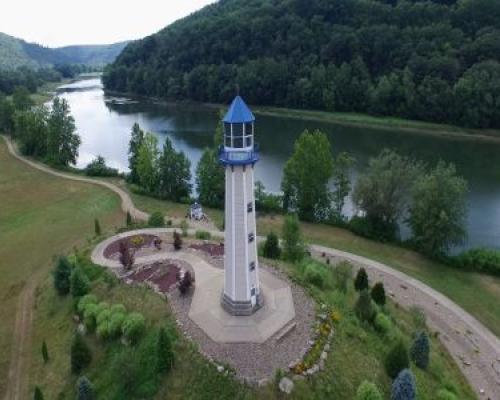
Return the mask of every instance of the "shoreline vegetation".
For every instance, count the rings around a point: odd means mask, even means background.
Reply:
[[[406,119],[397,117],[375,116],[361,113],[339,112],[333,112],[317,110],[306,110],[281,107],[261,106],[256,105],[252,109],[255,114],[264,116],[279,117],[326,123],[335,125],[359,128],[368,128],[376,130],[390,131],[397,134],[409,134],[433,136],[445,139],[482,142],[500,144],[500,130],[490,129],[480,129],[466,128],[458,126]],[[210,108],[216,110],[222,109],[226,105],[215,103],[206,103],[187,100],[172,101],[150,96],[143,96],[125,92],[120,92],[104,89],[106,95],[127,97],[133,100],[139,99],[162,105],[179,106],[197,106]]]

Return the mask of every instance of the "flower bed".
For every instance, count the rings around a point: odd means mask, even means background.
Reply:
[[[221,244],[207,243],[204,243],[200,244],[193,244],[189,246],[190,248],[201,251],[213,257],[220,257],[224,255],[224,246],[221,242]]]
[[[146,248],[152,247],[157,236],[148,234],[139,234],[123,239],[115,241],[106,247],[103,253],[105,257],[111,259],[119,253],[120,249],[120,241],[126,241],[129,248],[133,248],[137,249]]]

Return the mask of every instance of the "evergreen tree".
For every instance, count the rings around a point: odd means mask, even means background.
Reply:
[[[182,239],[180,234],[176,231],[174,231],[173,234],[173,242],[175,250],[180,250],[182,247]]]
[[[70,164],[75,164],[78,154],[78,148],[81,142],[80,138],[76,132],[75,122],[73,117],[71,116],[69,106],[66,100],[55,97],[53,101],[51,111],[49,115],[48,122],[47,149],[47,160],[54,165],[66,166]]]
[[[101,236],[101,229],[100,224],[98,219],[96,218],[94,221],[95,234],[97,237]]]
[[[77,381],[76,387],[77,395],[77,400],[93,400],[96,398],[93,386],[89,379],[85,376],[81,376]]]
[[[375,303],[380,306],[384,306],[386,303],[386,296],[384,286],[382,282],[377,282],[373,287],[371,291],[371,296]]]
[[[44,363],[47,363],[49,361],[49,357],[47,345],[45,340],[43,340],[42,346],[41,350],[42,356]]]
[[[428,336],[425,331],[421,331],[417,333],[410,349],[410,358],[414,361],[416,366],[422,369],[427,369],[429,363],[430,351],[430,341]]]
[[[283,244],[283,256],[286,260],[293,261],[300,261],[305,255],[305,248],[301,234],[299,221],[296,215],[287,215],[284,221],[282,230]]]
[[[87,294],[90,290],[91,285],[89,279],[83,269],[79,267],[75,267],[72,272],[71,277],[71,292],[74,298],[78,298],[83,296]]]
[[[416,400],[416,384],[414,376],[412,372],[408,369],[403,369],[397,376],[392,385],[391,394],[391,400]]]
[[[143,143],[144,139],[144,131],[140,127],[138,123],[134,123],[132,130],[128,153],[129,155],[129,168],[130,172],[128,176],[128,180],[132,183],[139,184],[139,175],[137,171],[137,164],[138,160],[139,150]]]
[[[58,258],[55,269],[53,273],[54,282],[54,286],[59,295],[63,296],[69,294],[71,286],[70,280],[72,271],[72,266],[67,258],[62,256]]]
[[[360,292],[359,297],[355,305],[355,310],[356,314],[360,320],[369,322],[373,322],[376,314],[376,311],[374,307],[369,293],[367,289],[365,289]]]
[[[334,161],[331,150],[331,146],[327,137],[323,132],[317,131],[311,133],[305,130],[295,143],[294,152],[285,165],[282,186],[284,197],[284,209],[296,211],[301,219],[308,221],[323,221],[331,215],[331,195],[328,184],[333,173]]]
[[[132,217],[130,213],[131,212],[127,210],[126,217],[126,225],[127,227],[132,225],[133,223]]]
[[[409,368],[410,362],[409,364],[408,352],[404,342],[400,339],[392,346],[389,352],[386,357],[385,362],[385,368],[388,375],[393,379],[397,377],[400,372],[406,368]]]
[[[177,202],[178,202],[189,197],[191,192],[191,175],[190,168],[191,164],[189,160],[183,152],[176,152],[170,139],[166,138],[163,148],[163,150],[159,158],[159,195],[163,198]]]
[[[383,398],[377,386],[373,383],[367,381],[363,381],[359,387],[358,387],[355,400],[383,400]]]
[[[274,232],[270,232],[267,236],[263,248],[263,256],[267,258],[274,259],[279,259],[281,255],[281,249],[279,245],[279,241],[278,237]]]
[[[169,371],[172,367],[174,360],[174,355],[170,338],[164,327],[161,327],[158,332],[157,347],[157,369],[159,373],[165,373]]]
[[[44,397],[42,392],[39,386],[35,386],[33,398],[35,400],[44,400]]]
[[[70,357],[71,361],[71,370],[74,374],[78,374],[85,368],[89,365],[92,359],[92,355],[90,349],[86,343],[81,335],[77,333],[74,337],[71,347]]]
[[[355,289],[360,292],[361,291],[369,289],[369,283],[368,276],[365,269],[364,268],[360,268],[357,273],[355,278],[354,285]]]

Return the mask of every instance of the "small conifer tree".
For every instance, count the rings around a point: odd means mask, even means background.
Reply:
[[[71,292],[74,298],[78,298],[83,296],[87,294],[90,290],[91,285],[89,279],[84,271],[79,267],[75,267],[71,275]]]
[[[101,227],[98,219],[96,218],[94,222],[95,234],[97,237],[101,236]]]
[[[161,327],[158,332],[157,351],[157,369],[159,373],[164,373],[169,372],[173,364],[174,358],[171,341],[165,329],[166,328]]]
[[[391,400],[416,400],[416,384],[415,379],[412,373],[409,369],[404,369],[399,373],[397,377],[394,381],[392,385],[391,396]]]
[[[71,361],[71,371],[76,374],[79,374],[83,369],[89,365],[92,359],[92,355],[90,349],[86,343],[81,335],[77,333],[74,338],[71,347],[70,357]]]
[[[279,240],[277,235],[273,232],[272,232],[267,235],[267,237],[263,247],[263,256],[267,258],[274,259],[279,259],[281,254],[281,249],[279,245]]]
[[[43,340],[41,352],[44,363],[47,363],[49,361],[49,357],[47,345],[45,340]]]
[[[367,381],[363,381],[358,388],[356,394],[355,400],[383,400],[383,398],[377,386],[373,383]]]
[[[70,280],[72,269],[72,265],[66,257],[59,257],[56,264],[53,274],[54,286],[59,295],[63,296],[66,295],[70,292],[70,286],[71,288]]]
[[[357,273],[355,278],[354,285],[356,290],[360,292],[369,288],[369,285],[368,276],[365,269],[364,268],[360,268]]]
[[[95,394],[93,386],[89,379],[85,376],[83,376],[78,379],[77,384],[77,400],[94,400],[95,398]]]
[[[430,343],[428,335],[423,331],[419,331],[414,340],[410,349],[410,356],[412,360],[416,366],[422,369],[427,369],[429,363]]]
[[[377,282],[373,287],[371,291],[371,296],[375,303],[379,305],[380,306],[384,306],[386,302],[386,297],[385,290],[384,286],[382,282]]]
[[[398,340],[393,346],[390,350],[386,357],[385,362],[385,368],[388,375],[393,379],[395,379],[401,371],[409,367],[409,360],[407,348],[402,340]]]
[[[130,213],[131,212],[127,210],[126,217],[126,225],[127,227],[132,225],[133,223],[132,217]]]
[[[39,386],[35,386],[33,398],[35,400],[44,400],[44,397],[42,392]]]
[[[369,292],[365,289],[365,290],[361,291],[358,299],[355,305],[355,310],[356,314],[360,320],[372,323],[376,315],[376,311],[371,299]]]
[[[174,231],[173,234],[173,241],[174,249],[176,250],[180,250],[182,247],[183,242],[182,241],[181,235],[176,231]]]

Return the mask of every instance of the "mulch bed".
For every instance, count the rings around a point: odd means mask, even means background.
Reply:
[[[119,253],[120,247],[120,241],[126,241],[129,247],[139,249],[152,247],[154,245],[153,243],[157,236],[148,234],[140,234],[123,239],[117,240],[107,246],[103,253],[105,258],[113,258],[113,256]],[[134,239],[138,237],[138,236],[142,237],[143,242],[141,246],[137,247],[132,244]]]
[[[166,271],[160,275],[154,277],[151,281],[156,284],[161,292],[168,292],[172,286],[176,285],[177,277],[177,273],[181,270],[178,266],[174,264],[169,264],[165,266]]]
[[[221,242],[221,244],[208,243],[204,243],[202,244],[193,244],[189,246],[191,248],[197,250],[202,251],[213,257],[220,257],[224,255],[224,246]]]

